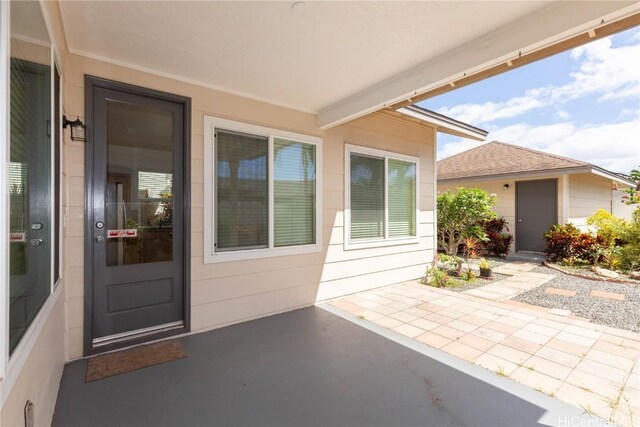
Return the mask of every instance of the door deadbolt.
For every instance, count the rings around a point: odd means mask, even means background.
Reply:
[[[102,229],[104,227],[104,223],[102,221],[98,221],[95,223],[95,227],[98,229]]]
[[[96,242],[99,243],[103,243],[105,239],[105,237],[103,236],[97,236],[95,239]]]
[[[41,223],[32,223],[30,226],[31,229],[34,230],[39,230],[43,228],[43,224]]]
[[[43,243],[43,239],[36,238],[38,239],[31,239],[30,244],[33,246],[38,246],[42,244]]]

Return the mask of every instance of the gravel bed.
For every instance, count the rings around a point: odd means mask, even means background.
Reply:
[[[516,301],[549,308],[568,309],[575,315],[588,319],[592,322],[617,328],[640,332],[640,286],[633,284],[615,283],[591,280],[568,275],[546,267],[540,266],[531,271],[547,274],[552,274],[557,277],[547,283],[532,290],[512,298]],[[591,290],[595,290],[625,294],[625,301],[620,301],[590,296]],[[576,295],[572,297],[545,294],[545,289],[550,287],[577,291]]]
[[[607,279],[602,276],[597,274],[593,271],[591,269],[592,266],[584,267],[571,267],[555,264],[552,265],[568,273],[583,275],[591,277],[596,280],[602,281]],[[625,281],[630,282],[634,284],[640,285],[640,280],[636,280],[631,278],[628,274],[621,272],[617,272],[620,274],[619,281]]]

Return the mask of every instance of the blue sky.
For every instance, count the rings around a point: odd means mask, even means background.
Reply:
[[[640,164],[640,28],[634,28],[466,87],[423,101],[419,105],[489,131],[487,141],[497,140],[590,162],[613,171],[627,173]],[[438,134],[438,159],[445,158],[484,143],[442,134]]]

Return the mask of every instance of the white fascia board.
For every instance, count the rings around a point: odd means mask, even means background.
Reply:
[[[542,170],[519,172],[514,172],[480,176],[471,176],[458,178],[438,179],[438,184],[462,184],[470,182],[505,180],[527,180],[536,179],[557,178],[564,174],[569,175],[587,173],[589,173],[593,170],[588,166],[584,166],[580,167]]]
[[[425,122],[435,127],[438,132],[440,132],[475,140],[480,141],[486,141],[486,133],[479,132],[475,132],[472,130],[462,126],[456,126],[456,125],[434,117],[430,117],[411,110],[407,108],[401,108],[395,111]]]
[[[602,21],[608,23],[631,15],[638,12],[638,3],[627,1],[578,1],[574,2],[555,2],[534,13],[513,22],[469,43],[376,85],[367,90],[322,109],[318,115],[318,126],[322,129],[328,129],[428,91],[447,83],[492,67],[517,57],[519,52],[526,53],[539,50],[601,25]]]
[[[592,168],[590,172],[595,175],[623,184],[628,187],[633,188],[637,186],[631,182],[612,173],[609,173],[605,171],[594,168]]]

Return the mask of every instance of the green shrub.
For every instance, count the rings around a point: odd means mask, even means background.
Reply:
[[[599,209],[594,214],[587,218],[586,223],[594,229],[596,235],[601,238],[603,244],[607,247],[612,247],[618,243],[628,224],[629,223],[622,218],[617,217],[605,210]]]
[[[454,287],[458,285],[456,281],[445,271],[435,266],[428,269],[424,277],[421,279],[421,283],[431,286],[440,288],[449,287]]]
[[[622,269],[635,271],[640,270],[640,207],[634,211],[632,222],[628,223],[620,237],[620,238],[623,243],[620,247],[619,252],[620,261]]]
[[[459,188],[455,194],[447,190],[437,196],[437,223],[438,227],[437,234],[438,245],[449,255],[456,255],[464,238],[473,237],[483,241],[486,240],[486,234],[480,224],[481,222],[495,217],[496,215],[491,209],[495,201],[495,197],[489,195],[486,191],[476,188]]]

